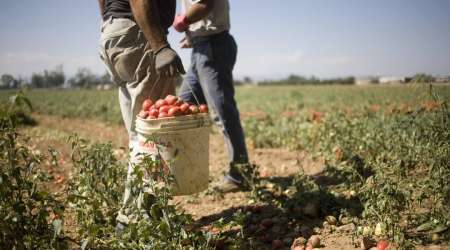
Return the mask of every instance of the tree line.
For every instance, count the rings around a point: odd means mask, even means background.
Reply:
[[[0,89],[14,89],[26,87],[35,88],[94,88],[100,85],[107,85],[112,84],[112,82],[109,74],[105,72],[103,75],[97,75],[87,68],[80,68],[72,77],[68,78],[65,76],[62,65],[50,70],[45,70],[39,73],[33,73],[30,79],[26,80],[20,77],[17,78],[10,74],[2,74],[0,81]],[[251,84],[264,85],[348,85],[355,84],[355,77],[352,76],[321,79],[314,76],[308,77],[292,74],[285,78],[278,80],[267,80],[255,82],[248,76],[244,77],[243,80],[235,80],[235,85]],[[418,73],[411,77],[411,82],[432,82],[436,79],[432,76],[424,73]],[[178,78],[177,85],[181,84],[182,79]]]
[[[33,73],[30,79],[28,80],[21,77],[15,77],[11,74],[2,74],[0,81],[0,89],[14,89],[26,87],[33,88],[92,88],[101,85],[112,84],[109,74],[107,73],[100,75],[95,74],[87,68],[81,68],[71,77],[67,77],[63,70],[63,66],[58,66],[51,70],[45,70],[39,73]]]
[[[308,77],[296,75],[292,74],[293,75],[290,75],[286,78],[278,80],[274,80],[262,81],[257,84],[262,85],[347,85],[354,84],[355,82],[355,77],[351,76],[347,77],[340,77],[324,79],[321,79],[314,76]]]

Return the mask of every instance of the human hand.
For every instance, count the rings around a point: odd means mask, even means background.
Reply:
[[[155,53],[155,67],[158,74],[162,76],[169,77],[173,77],[177,75],[175,74],[185,74],[185,71],[181,60],[177,53],[169,46],[167,46],[160,49],[156,52]]]
[[[188,29],[190,24],[189,23],[185,14],[180,15],[179,13],[175,18],[173,23],[173,27],[179,32],[184,32]]]

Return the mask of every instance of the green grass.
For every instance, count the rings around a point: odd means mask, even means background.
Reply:
[[[385,105],[396,103],[419,103],[429,97],[429,90],[427,85],[417,85],[396,86],[278,86],[257,87],[251,86],[236,87],[236,99],[240,109],[244,114],[261,111],[271,113],[287,111],[299,111],[303,109],[326,110],[332,111],[337,109],[358,107],[364,105],[376,104]],[[36,111],[40,113],[65,117],[90,118],[120,124],[121,120],[117,89],[107,91],[89,90],[29,90],[25,92],[30,99]],[[450,100],[450,86],[434,86],[434,91],[441,96],[442,100]],[[0,91],[0,101],[5,102],[14,91]]]

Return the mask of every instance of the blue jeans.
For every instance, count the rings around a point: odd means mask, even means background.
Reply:
[[[229,155],[230,165],[230,175],[235,178],[240,179],[234,172],[233,165],[236,163],[248,163],[248,156],[243,129],[241,125],[239,111],[234,96],[235,92],[233,84],[233,80],[232,71],[236,62],[237,46],[233,37],[227,32],[223,32],[218,34],[210,36],[197,38],[192,39],[193,45],[193,49],[191,57],[191,64],[180,90],[180,97],[185,101],[194,103],[200,102],[208,105],[213,120],[223,132]]]

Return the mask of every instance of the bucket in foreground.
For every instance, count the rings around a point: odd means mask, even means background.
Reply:
[[[209,178],[209,144],[210,122],[208,114],[197,114],[193,115],[166,118],[160,119],[148,120],[137,117],[136,124],[136,130],[138,133],[139,147],[139,151],[145,153],[152,155],[160,155],[163,161],[167,163],[171,172],[175,178],[175,182],[172,188],[173,195],[188,195],[200,192],[208,188]]]

